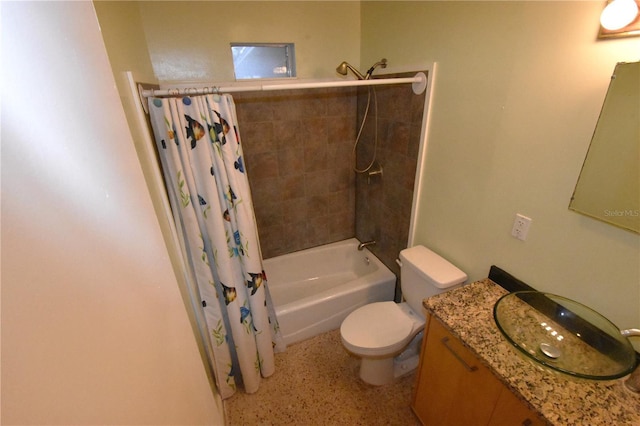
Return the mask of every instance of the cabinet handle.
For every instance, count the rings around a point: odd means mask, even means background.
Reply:
[[[522,426],[530,426],[534,423],[529,419],[528,418],[526,419],[522,422]]]
[[[479,368],[476,366],[471,366],[464,361],[449,345],[448,342],[449,342],[449,338],[444,336],[441,340],[442,344],[446,347],[455,358],[457,358],[467,371],[472,372],[476,371]]]

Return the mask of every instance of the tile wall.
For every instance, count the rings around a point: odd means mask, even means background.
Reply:
[[[410,84],[375,87],[378,110],[378,137],[377,162],[382,165],[383,175],[371,176],[353,173],[353,145],[367,102],[368,88],[343,88],[239,93],[234,95],[263,254],[267,258],[356,236],[361,241],[374,239],[378,242],[370,250],[399,276],[399,268],[395,261],[407,242],[425,95],[414,95]],[[358,147],[358,168],[365,168],[372,158],[374,143],[375,106],[372,98],[369,114]]]
[[[352,88],[331,88],[327,89],[292,90],[276,92],[251,92],[234,94],[238,119],[263,254],[267,258],[353,237],[355,233],[355,174],[351,171],[353,142],[355,138],[356,116],[356,90]]]
[[[376,86],[375,91],[377,99],[378,115],[377,123],[378,135],[376,162],[382,166],[382,175],[368,176],[368,172],[356,176],[356,236],[360,241],[376,240],[377,244],[369,249],[399,277],[400,273],[399,267],[395,261],[398,257],[401,250],[407,247],[415,176],[422,125],[425,98],[425,94],[417,95],[413,93],[411,85],[403,85]],[[374,128],[375,118],[375,106],[373,95],[369,113],[357,151],[359,169],[364,169],[372,161],[375,142]],[[358,114],[360,123],[367,104],[367,88],[358,88]],[[389,75],[384,77],[410,77],[416,73]]]

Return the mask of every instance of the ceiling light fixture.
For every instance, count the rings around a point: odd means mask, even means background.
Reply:
[[[638,6],[635,0],[613,0],[607,4],[601,15],[600,20],[602,27],[608,30],[618,30],[627,26],[633,22],[638,15]]]

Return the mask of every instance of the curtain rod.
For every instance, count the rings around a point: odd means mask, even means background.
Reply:
[[[404,84],[411,83],[415,94],[422,94],[426,88],[427,82],[427,77],[423,72],[419,72],[414,77],[402,78],[393,78],[362,80],[334,81],[320,82],[298,83],[271,84],[243,86],[234,86],[220,87],[216,86],[199,88],[171,89],[143,89],[141,85],[138,85],[139,93],[141,98],[171,96],[178,96],[208,94],[256,91],[268,91],[319,88],[340,87],[365,86],[399,84]]]

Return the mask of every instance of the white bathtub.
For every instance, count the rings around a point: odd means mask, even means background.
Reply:
[[[366,249],[357,251],[359,241],[354,238],[264,260],[264,266],[271,295],[274,303],[278,321],[286,344],[291,344],[340,327],[344,318],[356,308],[372,302],[393,300],[394,296],[396,277],[383,263]]]

